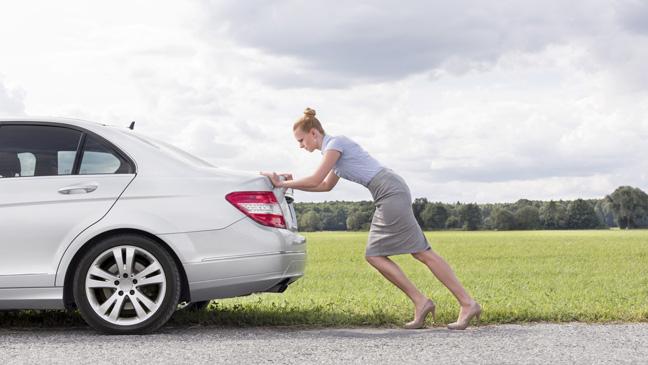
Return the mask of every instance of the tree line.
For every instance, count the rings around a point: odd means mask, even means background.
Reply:
[[[413,201],[412,207],[416,220],[424,230],[506,230],[569,229],[603,229],[617,226],[623,229],[648,228],[648,195],[639,188],[627,186],[621,186],[612,193],[601,199],[577,199],[572,201],[562,200],[540,201],[521,199],[514,203],[490,203],[486,204],[429,202],[426,198],[418,198]],[[348,231],[369,230],[375,206],[372,201],[349,202],[344,200],[318,203],[296,203],[295,208],[300,231]]]

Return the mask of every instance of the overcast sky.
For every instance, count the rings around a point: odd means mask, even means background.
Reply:
[[[648,0],[610,0],[386,1],[38,1],[0,2],[0,115],[68,116],[126,126],[135,119],[138,130],[165,139],[219,166],[248,170],[275,170],[304,176],[314,171],[322,155],[300,150],[292,135],[292,124],[307,106],[315,109],[328,134],[343,134],[357,141],[377,159],[406,178],[414,196],[447,202],[501,202],[531,199],[601,198],[622,184],[648,188]],[[362,186],[343,180],[329,193],[297,193],[300,201],[367,200],[372,196]]]

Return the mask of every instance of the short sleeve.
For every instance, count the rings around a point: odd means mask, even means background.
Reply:
[[[341,153],[345,152],[344,151],[343,141],[340,138],[332,137],[325,148],[325,151],[331,150],[335,150],[340,152]]]

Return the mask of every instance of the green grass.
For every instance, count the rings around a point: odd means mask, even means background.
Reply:
[[[648,321],[648,230],[622,231],[603,231],[454,232],[426,232],[433,249],[449,262],[466,288],[483,305],[482,323],[501,323],[541,321],[625,322]],[[305,277],[293,284],[284,294],[261,294],[212,302],[208,311],[198,313],[178,312],[171,321],[172,325],[202,324],[248,326],[268,325],[335,326],[398,326],[411,319],[413,310],[409,300],[363,260],[367,232],[317,232],[305,234],[308,240],[308,262]],[[394,258],[417,286],[437,303],[437,326],[454,321],[458,312],[458,304],[447,289],[439,283],[425,266],[407,255]],[[17,314],[0,314],[0,324],[11,325],[52,323],[77,324],[83,323],[76,313],[43,313],[28,311]]]

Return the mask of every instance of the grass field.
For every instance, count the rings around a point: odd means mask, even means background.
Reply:
[[[456,232],[426,232],[433,248],[449,262],[467,289],[483,305],[482,323],[501,323],[543,321],[582,321],[587,322],[648,321],[648,230],[622,231],[621,230],[597,231]],[[412,318],[413,310],[407,298],[363,260],[367,232],[317,232],[305,234],[308,240],[308,263],[305,277],[294,283],[284,294],[262,294],[213,302],[205,313],[178,312],[170,323],[179,325],[198,323],[202,324],[247,326],[270,325],[343,326],[398,326]],[[426,267],[405,254],[394,258],[416,285],[437,303],[437,325],[444,325],[457,319],[458,305],[447,289],[440,284]],[[77,314],[28,312],[20,314],[0,314],[0,323],[19,324],[26,322],[82,323]]]
[[[597,322],[648,320],[648,230],[606,230],[600,231],[455,232],[426,232],[429,242],[451,265],[465,286],[484,308],[482,322],[497,323],[540,321],[574,321]],[[363,255],[367,232],[319,232],[306,234],[309,243],[306,275],[282,294],[264,294],[212,303],[210,311],[192,319],[216,323],[246,325],[270,324],[275,325],[360,326],[396,326],[412,318],[413,310],[407,298],[365,262]],[[459,306],[447,289],[438,282],[424,265],[407,255],[394,258],[418,287],[437,303],[437,325],[455,321]],[[192,320],[184,316],[178,316],[177,320]]]

